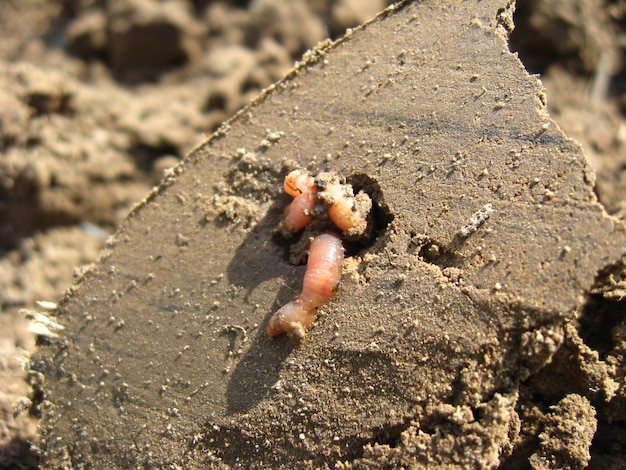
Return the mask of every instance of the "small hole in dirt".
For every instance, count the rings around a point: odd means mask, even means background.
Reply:
[[[160,157],[168,155],[177,155],[178,151],[175,147],[168,145],[164,145],[152,147],[143,144],[139,144],[132,148],[131,148],[129,152],[135,161],[138,168],[147,173],[151,171],[154,162]]]
[[[379,445],[386,445],[392,448],[396,448],[401,442],[401,433],[406,430],[409,425],[408,420],[404,420],[395,424],[391,424],[381,428],[375,432],[372,440]]]
[[[578,332],[584,343],[592,349],[597,351],[601,360],[604,360],[615,346],[613,336],[614,329],[625,320],[625,314],[623,306],[616,302],[607,301],[600,295],[590,295],[587,300],[578,319]]]
[[[422,246],[419,251],[419,255],[424,261],[438,266],[442,269],[450,267],[455,267],[459,265],[459,260],[457,255],[449,249],[440,244],[433,241],[429,241]]]
[[[241,84],[240,91],[242,95],[250,91],[259,91],[269,84],[263,83],[256,77],[250,77]]]
[[[382,240],[382,236],[391,222],[393,221],[394,217],[390,209],[385,202],[380,185],[373,179],[365,174],[355,174],[345,179],[352,185],[354,194],[358,194],[361,191],[369,195],[372,201],[372,208],[368,219],[371,226],[371,230],[367,239],[361,240],[355,242],[347,241],[344,242],[347,257],[357,255],[376,244],[377,240]]]
[[[578,333],[586,345],[597,351],[601,360],[605,359],[621,341],[626,334],[626,312],[619,301],[622,297],[621,291],[626,275],[626,269],[623,259],[617,263],[607,266],[599,271],[587,297],[586,301],[578,318]]]
[[[228,99],[227,95],[223,92],[215,90],[208,96],[204,105],[203,111],[207,112],[213,110],[217,110],[222,111],[226,110],[228,103]]]

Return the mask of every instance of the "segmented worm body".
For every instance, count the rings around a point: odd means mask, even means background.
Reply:
[[[286,208],[284,222],[285,227],[292,233],[296,233],[305,227],[311,220],[311,215],[316,203],[314,178],[306,172],[299,170],[294,170],[287,175],[284,182],[284,188],[285,192],[294,198],[291,204]]]
[[[325,220],[341,231],[344,237],[355,239],[367,236],[368,216],[371,206],[371,200],[368,195],[362,192],[355,197],[351,185],[341,181],[335,172],[323,172],[314,177],[304,170],[294,170],[287,175],[284,182],[284,191],[294,198],[285,211],[284,226],[290,234],[297,233],[309,224],[314,217]],[[329,299],[339,283],[344,252],[343,243],[339,235],[332,231],[326,231],[314,237],[310,245],[306,271],[302,290],[298,298],[289,302],[277,311],[270,319],[267,329],[267,335],[272,337],[287,333],[297,345],[304,339],[307,329],[312,323],[318,309]]]
[[[311,192],[305,192],[295,197],[294,199],[285,210],[284,225],[290,233],[297,233],[307,225],[311,221],[312,217],[311,215],[315,206],[316,201]]]
[[[341,276],[341,266],[344,256],[344,250],[342,241],[338,235],[332,232],[325,232],[316,236],[311,243],[307,265],[302,290],[298,298],[289,302],[277,311],[270,319],[267,330],[267,335],[273,337],[286,333],[298,343],[304,338],[306,329],[311,325],[318,309],[327,301],[336,289]]]

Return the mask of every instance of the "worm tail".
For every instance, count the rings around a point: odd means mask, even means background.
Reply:
[[[270,319],[267,329],[267,336],[274,337],[293,330],[304,329],[303,321],[309,317],[298,298],[286,304],[277,311],[274,314]]]
[[[301,295],[279,309],[270,319],[267,329],[267,336],[274,337],[286,332],[298,340],[304,338],[306,329],[312,324],[317,311],[330,297],[336,289],[341,275],[341,266],[344,256],[344,251],[342,241],[336,233],[326,232],[315,237],[311,244]]]

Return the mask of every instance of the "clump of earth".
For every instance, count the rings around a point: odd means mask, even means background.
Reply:
[[[326,38],[336,39],[387,7],[387,1],[325,0],[169,1],[143,0],[29,1],[0,4],[0,188],[0,384],[0,468],[37,468],[39,459],[37,426],[41,411],[24,366],[37,346],[21,310],[37,310],[37,301],[56,301],[88,265],[97,261],[99,252],[127,214],[189,153],[260,92],[284,76],[304,53]],[[625,294],[623,263],[616,263],[600,273],[577,320],[560,330],[544,329],[545,339],[527,338],[527,344],[544,344],[550,364],[538,363],[521,387],[516,409],[520,422],[503,415],[510,397],[498,396],[481,409],[486,420],[501,421],[498,430],[504,435],[519,425],[519,440],[502,466],[514,468],[529,462],[534,468],[605,468],[618,465],[626,453],[624,392],[626,325],[622,300]],[[624,56],[621,40],[626,22],[626,5],[589,0],[562,2],[526,0],[518,2],[509,45],[530,72],[539,74],[546,91],[549,114],[567,134],[581,143],[595,173],[594,191],[607,212],[619,220],[626,218],[626,156]],[[421,425],[446,433],[458,432],[473,436],[480,433],[470,418],[472,409],[443,404],[422,410]],[[230,222],[244,227],[258,221],[232,193],[215,202],[218,212]],[[392,449],[371,448],[363,457],[363,469],[377,461],[402,462]],[[255,168],[276,178],[279,172],[263,162],[252,162]],[[423,253],[436,255],[437,246],[428,246]],[[607,389],[614,394],[607,403]]]

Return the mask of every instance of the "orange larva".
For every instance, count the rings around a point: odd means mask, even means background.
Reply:
[[[318,199],[324,202],[327,207],[327,212],[329,217],[333,222],[344,234],[352,236],[359,236],[366,232],[367,224],[367,217],[355,210],[355,202],[351,186],[337,183],[331,183],[326,185],[326,189],[318,194]]]
[[[298,298],[289,302],[277,311],[270,319],[267,329],[267,335],[273,337],[286,333],[297,343],[301,342],[305,335],[306,330],[312,323],[317,311],[330,297],[336,289],[341,277],[341,266],[344,255],[344,250],[342,241],[338,235],[332,232],[325,232],[316,236],[311,243],[307,265],[302,290]]]

